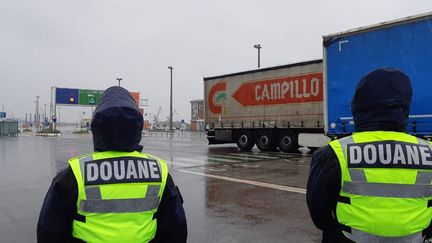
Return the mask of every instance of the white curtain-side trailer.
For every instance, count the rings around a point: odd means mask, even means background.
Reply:
[[[231,143],[236,143],[241,150],[250,150],[255,144],[261,151],[272,151],[278,148],[285,152],[295,152],[299,146],[299,134],[323,134],[324,130],[323,115],[323,82],[322,59],[304,62],[211,77],[204,77],[205,116],[207,135],[210,144]],[[315,142],[316,138],[311,138],[311,145]]]

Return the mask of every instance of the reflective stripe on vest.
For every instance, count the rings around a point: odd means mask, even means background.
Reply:
[[[88,187],[85,188],[87,197],[87,200],[82,200],[80,204],[80,210],[84,212],[105,213],[116,213],[135,212],[139,212],[151,210],[157,208],[160,200],[158,194],[161,186],[156,186],[150,185],[147,190],[146,197],[139,199],[118,199],[102,200],[101,197],[100,189],[98,186]]]
[[[340,194],[341,198],[348,198],[337,203],[336,214],[338,221],[349,229],[350,233],[343,231],[345,235],[353,241],[362,242],[422,242],[422,231],[430,224],[432,217],[432,210],[428,206],[428,201],[432,199],[432,151],[430,144],[423,140],[404,133],[392,132],[361,132],[342,139],[330,142],[330,145],[335,152],[339,161],[341,169],[341,189]]]
[[[112,199],[108,200],[96,199],[82,200],[80,204],[80,210],[84,212],[103,213],[120,213],[141,212],[151,210],[157,208],[160,199],[156,198],[122,199]]]
[[[373,235],[354,229],[351,229],[351,233],[349,233],[349,237],[352,241],[359,242],[365,242],[372,243],[376,242],[383,243],[411,243],[416,242],[420,243],[423,242],[423,236],[421,232],[419,233],[415,233],[407,236],[397,237],[388,237]]]
[[[77,213],[86,220],[73,220],[73,236],[88,242],[147,242],[154,238],[156,232],[157,224],[154,214],[157,210],[163,194],[168,174],[168,169],[165,162],[156,157],[136,152],[120,152],[109,151],[105,152],[99,152],[69,160],[69,163],[74,173],[78,187]]]
[[[348,193],[361,195],[366,196],[388,197],[409,198],[417,198],[432,197],[432,189],[431,185],[412,185],[400,184],[382,183],[360,182],[345,182],[343,187],[343,191]]]

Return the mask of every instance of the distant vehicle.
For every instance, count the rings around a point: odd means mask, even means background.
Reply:
[[[205,102],[205,118],[207,129],[207,136],[209,144],[236,143],[241,150],[250,150],[255,144],[261,151],[271,151],[277,148],[285,152],[294,152],[299,148],[298,139],[300,133],[324,134],[323,113],[323,87],[322,60],[304,62],[281,66],[260,69],[243,72],[204,78]]]

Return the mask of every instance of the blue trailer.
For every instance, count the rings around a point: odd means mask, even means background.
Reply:
[[[410,77],[413,87],[413,99],[406,131],[419,136],[426,137],[432,136],[432,12],[414,16],[329,35],[323,37],[324,92],[324,114],[325,132],[332,137],[341,137],[353,133],[354,125],[350,108],[351,101],[356,85],[362,76],[379,67],[394,67],[402,70]]]

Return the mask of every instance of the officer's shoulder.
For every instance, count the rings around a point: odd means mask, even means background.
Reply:
[[[333,150],[330,145],[325,145],[325,146],[318,148],[312,155],[313,157],[318,156],[328,155],[332,154]]]
[[[313,153],[310,165],[311,169],[311,170],[320,171],[327,171],[324,173],[326,173],[330,172],[339,167],[339,163],[336,155],[332,148],[329,145],[322,147]]]
[[[324,163],[325,161],[330,160],[336,157],[336,155],[330,145],[326,145],[316,150],[312,155],[312,160],[316,162],[320,161]]]

